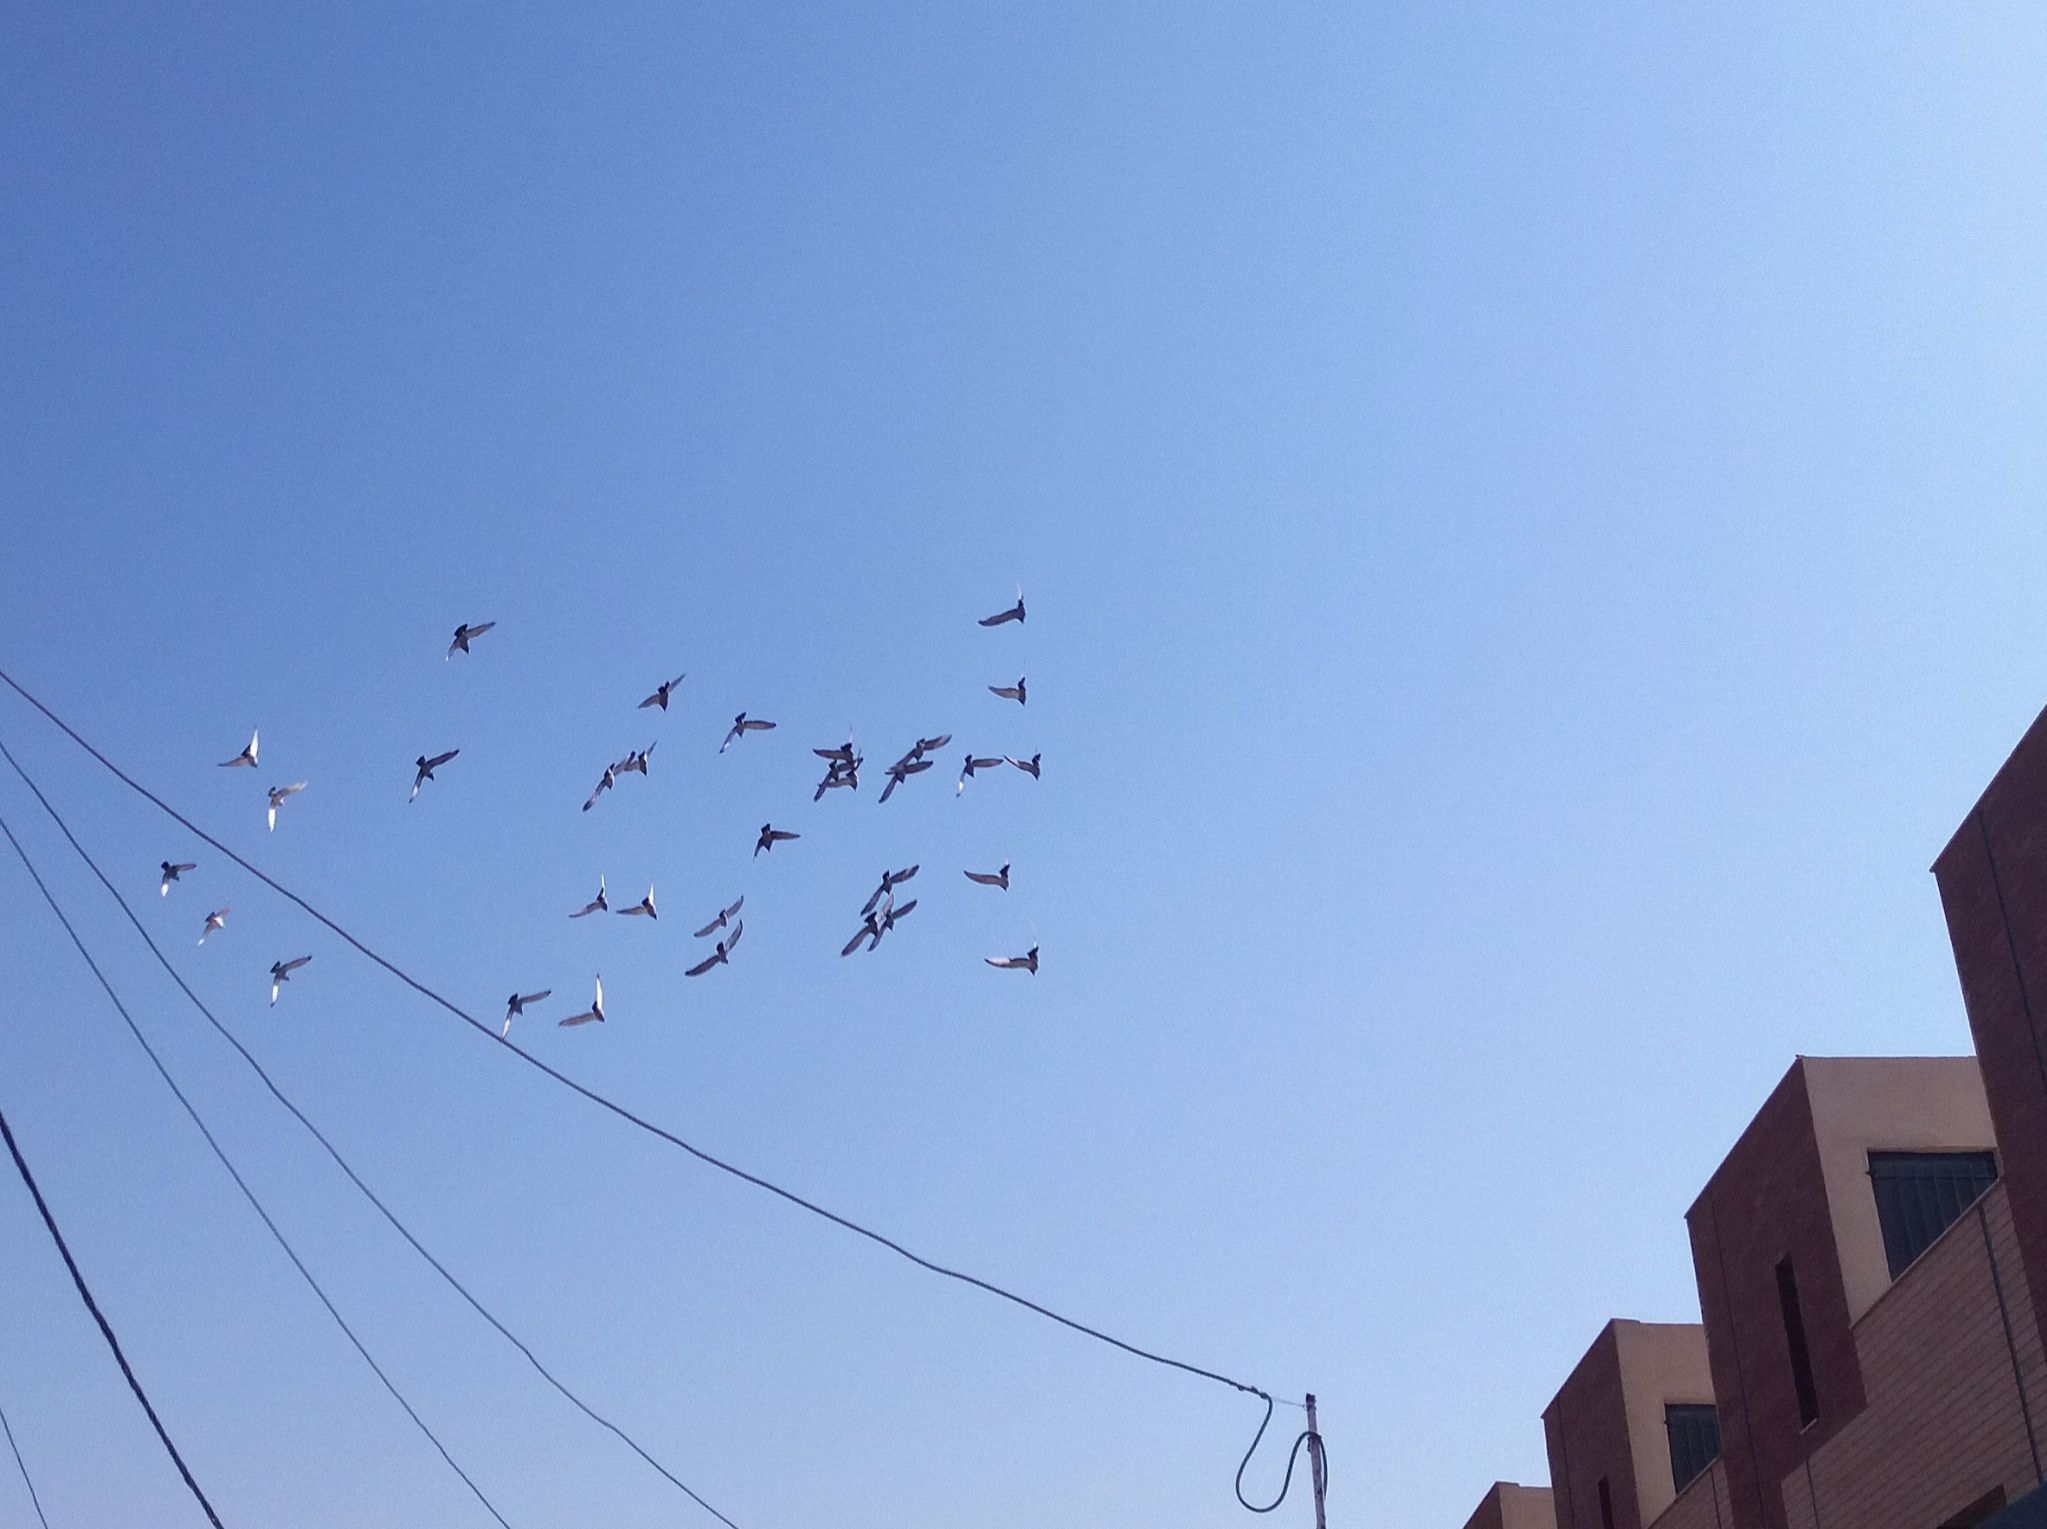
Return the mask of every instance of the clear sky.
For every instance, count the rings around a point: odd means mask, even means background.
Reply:
[[[1324,1403],[1337,1525],[1456,1526],[1492,1478],[1546,1479],[1538,1412],[1605,1318],[1696,1315],[1682,1211],[1794,1053],[1956,1052],[1968,1039],[1928,864],[2044,698],[2047,20],[2034,5],[1821,4],[1800,6],[764,5],[13,7],[0,28],[0,649],[5,665],[154,787],[442,989],[491,1017],[514,986],[557,995],[514,1035],[589,1084],[922,1250],[1195,1363]],[[0,725],[196,986],[428,1242],[557,1367],[747,1529],[1247,1523],[1228,1485],[1258,1407],[950,1286],[630,1133],[420,1000],[135,800],[9,696]],[[171,1428],[230,1525],[487,1524],[296,1281],[9,860],[0,864],[0,1098]],[[221,1136],[367,1340],[516,1526],[709,1522],[543,1385],[410,1257],[171,987],[10,774],[0,804]],[[0,1181],[0,1394],[55,1525],[197,1523],[15,1186]],[[873,956],[837,956],[880,869],[917,860],[920,909]],[[747,935],[729,968],[686,982],[696,923],[744,892]],[[813,756],[854,728],[869,784],[812,805]],[[940,766],[877,807],[877,763],[949,729]],[[657,883],[661,920],[566,920],[605,877],[621,902]],[[603,763],[658,738],[651,775],[578,812]],[[1046,760],[952,792],[963,747]],[[555,1029],[602,971],[610,1024]],[[463,752],[408,806],[414,754]],[[467,659],[441,659],[456,622],[497,621]],[[783,725],[715,753],[742,707]],[[310,780],[266,835],[262,787]],[[316,957],[270,1010],[270,961]],[[1036,979],[980,964],[1040,943]],[[261,725],[260,771],[215,769]],[[26,1521],[20,1484],[0,1468],[0,1522]],[[804,837],[750,860],[764,817]],[[1028,623],[980,630],[1024,585]],[[666,716],[633,703],[687,669]],[[159,900],[161,858],[201,868]],[[1007,894],[959,874],[1012,862]],[[1027,709],[986,693],[1027,672]]]

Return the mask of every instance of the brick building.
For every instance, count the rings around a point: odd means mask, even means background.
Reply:
[[[2040,1303],[2047,1295],[2047,713],[2042,713],[1933,865],[1977,1054],[1974,1058],[1797,1058],[1707,1183],[1686,1216],[1703,1321],[1699,1327],[1609,1322],[1542,1414],[1554,1483],[1548,1529],[1769,1529],[2047,1529],[2047,1365]],[[1505,1512],[1504,1483],[1491,1492],[1466,1529],[1521,1529]]]
[[[1550,1489],[1496,1481],[1465,1524],[1464,1529],[1556,1529]]]

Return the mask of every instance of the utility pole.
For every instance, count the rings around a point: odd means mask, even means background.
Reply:
[[[1317,1426],[1316,1397],[1310,1392],[1305,1398],[1307,1418],[1307,1437],[1311,1471],[1311,1484],[1314,1500],[1316,1529],[1326,1529],[1325,1502],[1326,1474],[1321,1437]]]

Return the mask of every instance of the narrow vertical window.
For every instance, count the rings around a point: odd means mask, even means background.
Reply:
[[[1609,1480],[1602,1475],[1597,1484],[1597,1489],[1602,1529],[1615,1529],[1615,1524]]]
[[[1802,1426],[1811,1424],[1819,1418],[1819,1405],[1792,1260],[1788,1256],[1776,1266],[1776,1277],[1787,1346]]]

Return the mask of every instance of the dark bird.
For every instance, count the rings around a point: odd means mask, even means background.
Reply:
[[[906,760],[890,766],[887,772],[887,782],[878,798],[883,803],[889,799],[896,787],[911,775],[930,769],[934,762],[927,759]]]
[[[914,877],[918,873],[919,865],[914,864],[908,868],[898,871],[885,870],[878,887],[863,906],[862,915],[870,914],[880,902],[891,894],[894,887]]]
[[[1006,891],[1009,886],[1010,865],[1006,862],[997,873],[983,873],[971,871],[963,872],[968,879],[976,883],[997,888]]]
[[[825,777],[818,783],[813,798],[814,802],[820,800],[825,792],[830,789],[847,788],[858,790],[858,770],[864,759],[856,757],[844,765],[836,761],[829,765]]]
[[[686,678],[686,674],[680,674],[672,680],[663,683],[650,695],[637,705],[640,709],[656,705],[665,711],[668,707],[670,696],[674,688]]]
[[[513,1019],[523,1013],[526,1006],[543,1000],[551,995],[551,990],[541,990],[540,992],[522,995],[515,992],[508,998],[508,1004],[501,1031],[501,1039],[508,1035]]]
[[[986,757],[978,757],[967,754],[956,788],[956,796],[963,793],[965,783],[979,771],[994,768],[1004,762],[1004,756]]]
[[[1017,600],[1014,606],[996,614],[979,620],[978,625],[991,628],[1010,622],[1023,623],[1026,618],[1026,611],[1022,592],[1019,586]]]
[[[223,905],[206,916],[198,944],[203,945],[211,933],[224,927],[225,916],[231,911],[231,905]]]
[[[918,760],[928,753],[944,747],[952,741],[952,735],[947,733],[928,738],[920,738],[904,757],[905,762]]]
[[[595,995],[592,1006],[589,1010],[567,1017],[557,1022],[560,1027],[578,1026],[592,1022],[605,1022],[606,1018],[603,1006],[603,994],[601,974],[595,977]]]
[[[613,788],[615,784],[618,767],[616,764],[607,766],[599,782],[582,806],[582,811],[587,812],[594,806],[603,793]]]
[[[1006,970],[1024,970],[1034,975],[1038,968],[1038,947],[1034,946],[1022,957],[984,958],[987,964],[994,968]]]
[[[256,767],[258,759],[259,730],[252,730],[251,740],[241,753],[229,760],[220,762],[220,767]]]
[[[1014,686],[991,686],[987,687],[993,694],[1001,698],[1016,700],[1020,705],[1027,704],[1026,677],[1020,677]]]
[[[469,653],[471,641],[494,627],[495,622],[491,621],[475,625],[461,624],[454,631],[453,638],[446,655],[446,659],[451,659],[456,652]]]
[[[881,918],[879,912],[870,912],[864,915],[861,927],[841,951],[842,958],[851,954],[858,949],[864,940],[878,943],[881,925]]]
[[[649,891],[640,903],[630,907],[615,911],[622,916],[645,916],[658,919],[654,898],[654,887],[650,884]]]
[[[751,718],[743,712],[736,716],[732,726],[721,745],[719,752],[724,752],[729,746],[731,742],[748,732],[770,730],[777,726],[774,722]]]
[[[841,767],[851,766],[855,760],[853,740],[850,736],[845,744],[829,749],[813,748],[812,752],[818,757]]]
[[[270,970],[272,981],[270,1000],[272,1007],[277,1002],[281,986],[289,980],[290,973],[308,964],[312,958],[311,955],[273,964]]]
[[[160,896],[167,897],[169,885],[180,879],[182,873],[196,869],[196,863],[175,863],[164,861],[161,866]]]
[[[715,918],[702,928],[694,932],[694,937],[699,938],[706,937],[721,928],[726,927],[729,922],[742,908],[744,900],[743,894],[739,899],[719,912]]]
[[[902,918],[906,917],[917,905],[915,898],[898,907],[890,896],[880,907],[870,910],[864,915],[861,929],[841,950],[842,957],[852,954],[864,939],[868,941],[870,951],[878,945],[881,938]]]
[[[1004,756],[1005,761],[1012,766],[1028,774],[1034,779],[1040,778],[1041,770],[1040,766],[1041,754],[1035,754],[1027,761],[1008,756]]]
[[[763,824],[754,851],[755,858],[764,850],[771,851],[775,843],[799,838],[798,832],[774,829],[771,824]]]
[[[459,754],[459,750],[451,750],[430,758],[422,754],[415,759],[416,774],[408,801],[416,799],[422,784],[427,781],[434,779],[434,770],[450,761]]]
[[[646,776],[648,772],[648,764],[652,752],[657,743],[650,743],[646,749],[630,753],[611,768],[615,776],[635,772]]]
[[[268,788],[268,829],[274,832],[279,807],[285,799],[306,789],[308,782],[300,781],[285,786]]]
[[[604,878],[600,874],[600,889],[595,898],[579,910],[568,916],[571,918],[580,918],[595,913],[607,911],[609,907]]]
[[[685,977],[693,977],[703,975],[717,965],[728,963],[729,954],[739,941],[743,933],[743,920],[734,924],[730,934],[716,944],[713,954],[697,965],[686,970]]]

